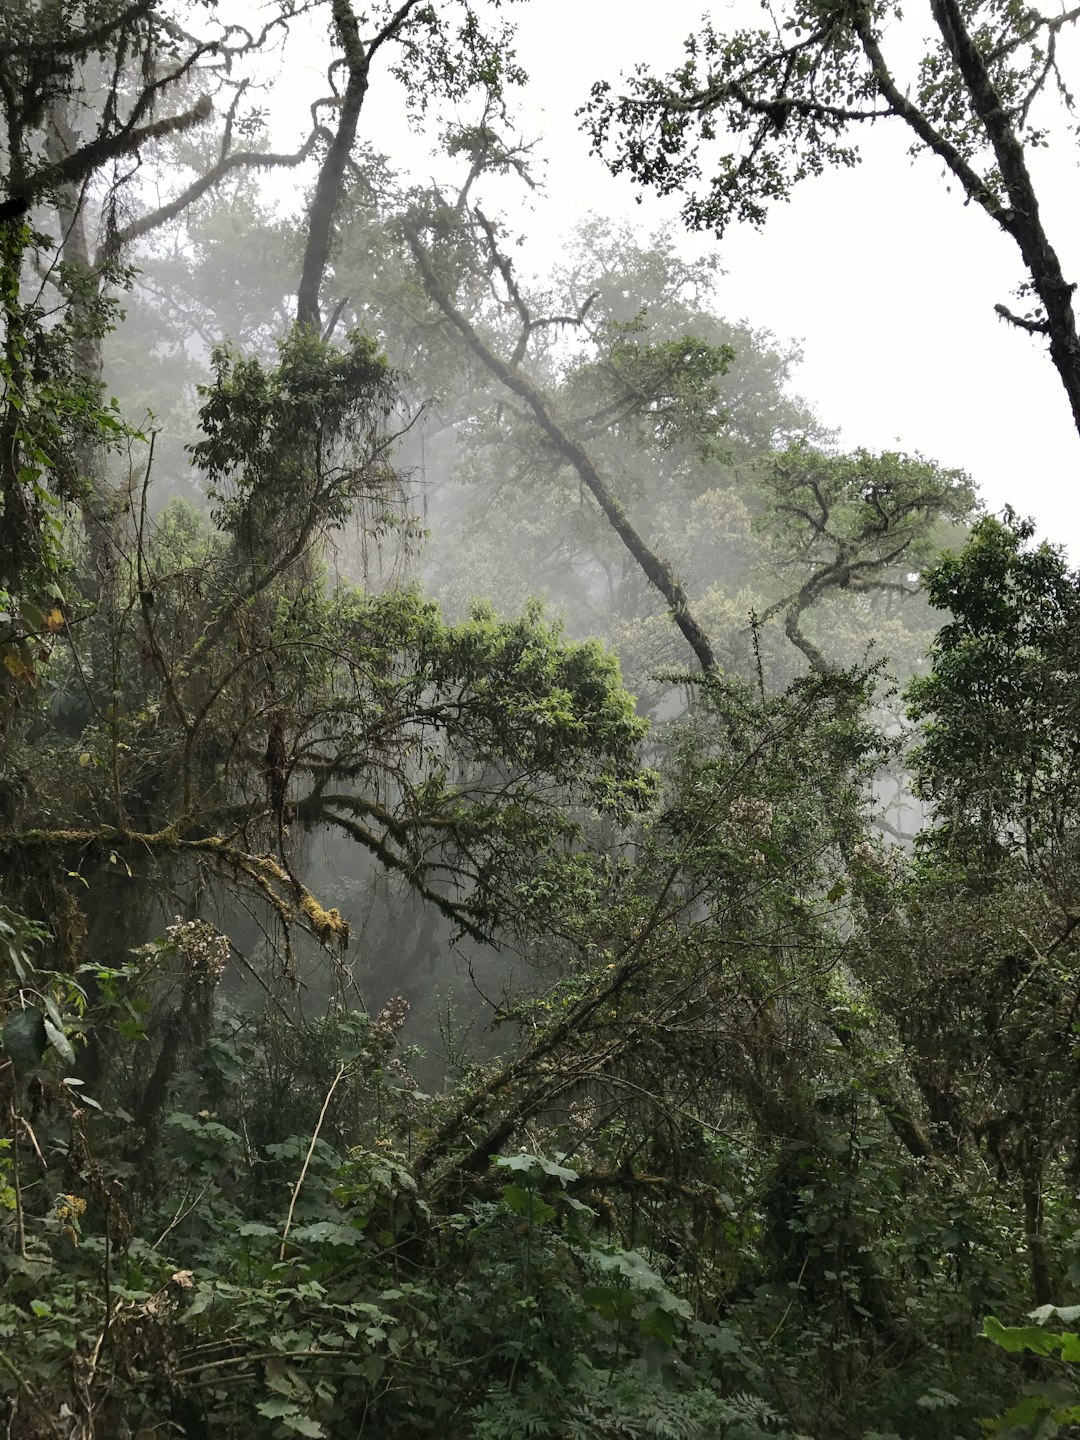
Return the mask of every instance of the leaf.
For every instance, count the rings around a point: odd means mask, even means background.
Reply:
[[[342,1246],[354,1246],[362,1242],[363,1236],[359,1230],[351,1226],[329,1221],[321,1221],[294,1228],[291,1232],[291,1239],[297,1243],[326,1243]]]
[[[104,1113],[102,1105],[94,1098],[86,1094],[79,1094],[78,1099],[78,1103],[83,1106],[88,1106]],[[81,1086],[84,1082],[73,1077],[66,1077],[61,1083],[66,1086]]]
[[[299,1409],[295,1402],[284,1397],[277,1396],[258,1403],[255,1408],[263,1416],[276,1419],[299,1414]]]
[[[526,1154],[496,1157],[496,1165],[509,1170],[531,1172],[537,1169],[550,1176],[559,1179],[563,1185],[578,1179],[578,1172],[536,1155]]]
[[[286,1415],[281,1418],[281,1423],[287,1428],[298,1434],[307,1437],[324,1437],[326,1432],[320,1423],[309,1417],[301,1415]]]
[[[291,1372],[283,1360],[276,1358],[269,1358],[264,1363],[264,1376],[266,1385],[277,1393],[286,1397],[295,1405],[295,1396],[297,1389],[297,1384]]]
[[[61,1057],[67,1065],[74,1065],[76,1058],[75,1051],[70,1041],[62,1029],[58,1029],[49,1019],[45,1019],[43,1023],[48,1042]]]
[[[48,1042],[44,1016],[36,1007],[30,1006],[9,1015],[4,1023],[2,1033],[4,1048],[17,1069],[27,1069],[36,1066],[42,1058]]]
[[[638,1252],[617,1250],[613,1252],[593,1250],[590,1257],[600,1270],[619,1273],[639,1289],[654,1298],[657,1304],[667,1312],[689,1320],[693,1318],[693,1310],[689,1302],[670,1291],[659,1276]]]
[[[633,1297],[630,1291],[624,1287],[602,1286],[592,1286],[584,1289],[581,1293],[583,1301],[603,1318],[610,1321],[630,1316],[633,1309]]]
[[[925,1393],[916,1399],[915,1404],[926,1410],[937,1410],[956,1406],[960,1403],[958,1397],[950,1392],[931,1386]]]
[[[532,1224],[541,1225],[556,1216],[556,1210],[534,1191],[513,1185],[504,1187],[502,1197],[503,1201],[512,1212],[521,1216]]]
[[[995,1316],[987,1316],[984,1321],[984,1334],[992,1341],[1011,1354],[1026,1351],[1043,1356],[1053,1355],[1058,1346],[1058,1336],[1037,1326],[1005,1327]]]
[[[641,1334],[645,1337],[656,1337],[669,1347],[673,1345],[675,1337],[675,1323],[670,1313],[660,1306],[647,1313],[640,1323]]]
[[[207,1287],[199,1289],[184,1312],[185,1321],[203,1314],[215,1303],[218,1298],[213,1290]]]
[[[36,674],[32,666],[13,648],[9,648],[3,656],[3,663],[5,667],[14,678],[33,685],[36,679]]]

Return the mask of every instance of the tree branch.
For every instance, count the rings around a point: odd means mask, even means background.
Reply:
[[[527,405],[535,421],[562,459],[573,467],[648,580],[667,602],[674,620],[694,652],[704,672],[716,670],[716,663],[709,639],[692,614],[687,595],[666,564],[639,535],[582,446],[571,437],[555,417],[545,398],[520,371],[512,368],[489,348],[462,312],[456,308],[439,281],[413,222],[407,219],[402,227],[428,294],[491,374]]]
[[[56,163],[40,167],[0,203],[0,224],[18,220],[53,187],[79,183],[109,162],[136,151],[144,144],[167,135],[183,132],[208,119],[213,112],[213,105],[209,95],[202,95],[190,109],[178,115],[135,128],[126,128],[116,135],[100,136]]]
[[[340,104],[337,128],[321,166],[310,209],[307,239],[297,300],[297,324],[322,331],[319,293],[329,256],[334,219],[340,199],[345,168],[355,141],[359,118],[369,81],[369,56],[360,37],[358,21],[348,0],[332,0],[332,9],[338,37],[344,51],[348,75],[345,91]]]

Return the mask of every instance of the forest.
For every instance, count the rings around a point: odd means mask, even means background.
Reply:
[[[1044,160],[1078,138],[1068,63],[1079,11],[994,0],[773,0],[750,20],[713,6],[670,69],[604,70],[577,106],[578,141],[635,195],[675,197],[679,220],[654,230],[596,212],[545,255],[526,244],[542,143],[521,119],[531,62],[514,20],[544,0],[3,0],[0,34],[0,1430],[10,1440],[398,1440],[975,1440],[1080,1437],[1080,573],[1023,508],[989,509],[969,475],[919,452],[917,416],[896,413],[911,449],[848,449],[797,390],[798,347],[715,301],[725,230],[757,225],[815,177],[857,164],[869,132],[888,126],[1020,266],[1015,297],[986,296],[1017,349],[1033,346],[1080,439],[1080,335]]]

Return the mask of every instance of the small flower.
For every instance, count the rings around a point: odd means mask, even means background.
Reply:
[[[79,1220],[86,1210],[88,1202],[82,1197],[71,1194],[60,1194],[55,1204],[54,1213],[61,1225],[61,1234],[67,1237],[74,1245],[78,1244],[80,1231]]]
[[[165,930],[165,939],[168,945],[177,952],[186,963],[193,978],[204,983],[213,984],[220,979],[228,964],[230,953],[230,940],[207,922],[199,920],[186,921],[177,916],[175,922]]]
[[[753,839],[764,839],[771,832],[774,815],[773,807],[770,802],[762,798],[750,796],[741,796],[732,801],[729,810],[729,817],[744,835]]]

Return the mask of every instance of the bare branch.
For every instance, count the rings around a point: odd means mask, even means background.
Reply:
[[[1033,334],[1049,335],[1049,326],[1046,320],[1035,321],[1017,315],[1010,310],[1004,304],[998,303],[994,307],[996,313],[1003,319],[1015,326]]]
[[[518,370],[510,366],[491,350],[441,286],[413,222],[406,220],[403,229],[428,294],[491,374],[526,404],[539,428],[566,462],[571,465],[599,505],[614,530],[651,583],[667,602],[674,620],[695,653],[703,671],[713,671],[717,666],[709,639],[692,614],[687,595],[667,565],[640,536],[582,446],[561,426],[541,392]]]
[[[313,131],[298,151],[291,154],[251,151],[236,151],[222,155],[218,162],[170,201],[118,230],[108,239],[101,258],[114,254],[125,245],[173,220],[234,171],[296,167],[309,157],[318,138],[318,131]]]

